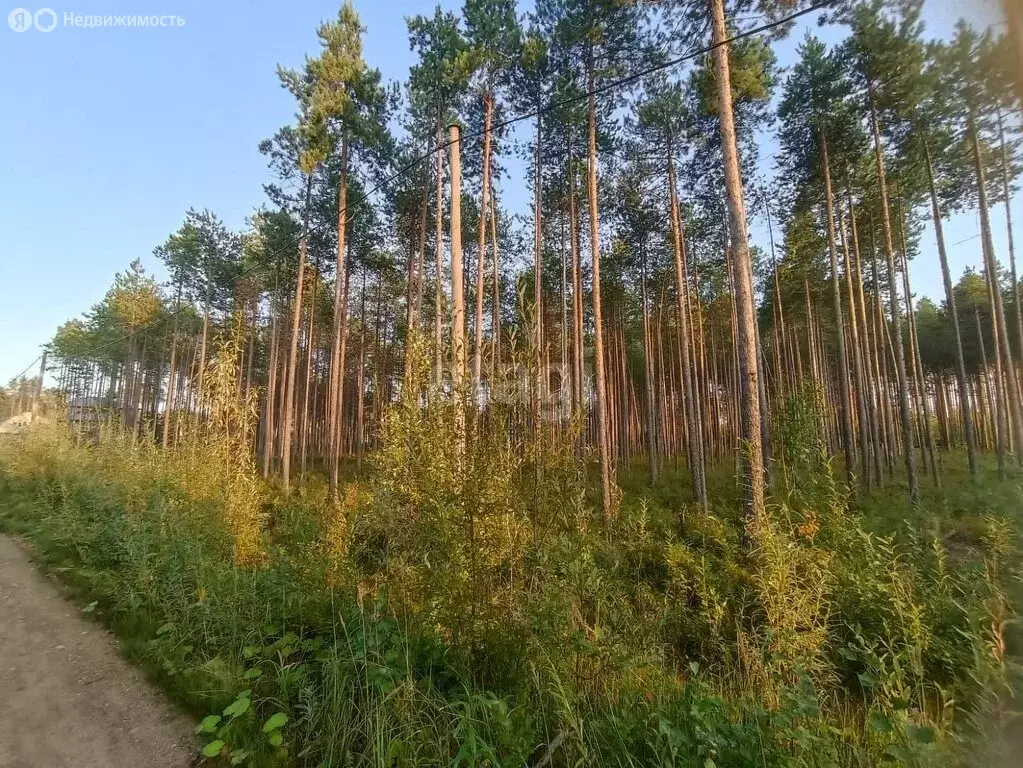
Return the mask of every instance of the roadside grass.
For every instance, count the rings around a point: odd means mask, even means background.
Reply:
[[[117,633],[127,653],[197,718],[203,760],[212,765],[469,766],[1007,766],[1009,762],[1022,639],[1014,615],[1021,596],[1018,532],[1023,495],[1019,479],[970,486],[960,456],[946,456],[944,490],[926,489],[919,510],[906,505],[897,483],[852,505],[828,464],[788,465],[788,485],[776,489],[768,517],[749,526],[752,544],[744,548],[739,507],[717,491],[707,512],[688,503],[684,472],[672,470],[652,489],[640,464],[618,475],[623,492],[618,516],[605,521],[592,503],[590,482],[571,444],[549,436],[511,451],[505,435],[470,431],[466,464],[451,456],[454,413],[409,402],[389,413],[382,446],[334,504],[317,474],[289,498],[251,476],[243,455],[208,433],[167,452],[109,428],[96,444],[77,442],[57,425],[0,445],[0,528],[30,541],[36,557],[73,589],[80,602]],[[711,487],[729,487],[729,469],[717,468]]]

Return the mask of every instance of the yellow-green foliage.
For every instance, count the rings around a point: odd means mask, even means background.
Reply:
[[[493,629],[496,623],[514,613],[528,524],[513,484],[519,461],[506,436],[499,429],[486,429],[474,413],[458,414],[458,400],[430,387],[429,351],[418,338],[409,347],[400,402],[386,414],[382,430],[382,447],[376,459],[379,480],[371,507],[365,508],[354,526],[357,556],[370,559],[373,550],[386,552],[385,567],[376,576],[381,579],[401,612],[420,617],[446,636],[470,640]],[[464,443],[455,436],[464,427]]]
[[[748,534],[752,543],[752,560],[756,563],[753,582],[758,604],[763,616],[752,639],[741,633],[739,649],[747,676],[758,680],[758,687],[771,700],[778,694],[773,688],[779,684],[791,683],[801,673],[811,673],[820,681],[828,666],[823,651],[828,638],[827,629],[832,553],[826,549],[813,546],[813,534],[818,524],[814,515],[796,516],[783,507],[773,510],[764,518],[751,524]]]
[[[203,373],[201,408],[203,417],[195,420],[186,428],[185,437],[176,448],[179,478],[185,488],[193,489],[198,482],[200,492],[220,500],[223,506],[226,524],[234,543],[234,557],[237,564],[250,566],[259,563],[263,556],[260,540],[263,523],[261,509],[263,501],[259,477],[252,451],[255,436],[257,391],[250,389],[246,398],[240,395],[238,386],[240,361],[243,357],[244,341],[240,323],[236,323],[233,331],[219,345]]]

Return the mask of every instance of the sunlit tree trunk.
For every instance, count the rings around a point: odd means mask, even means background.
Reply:
[[[859,427],[860,457],[862,461],[862,480],[866,489],[870,491],[872,478],[871,467],[871,452],[872,448],[870,422],[867,412],[866,391],[857,307],[855,296],[853,272],[848,233],[843,216],[841,201],[834,207],[838,220],[842,243],[846,297],[848,308],[848,326],[852,353],[854,388],[854,399]]]
[[[935,187],[933,167],[928,144],[925,137],[922,142],[931,208],[933,226],[935,234],[946,299],[947,312],[950,318],[955,346],[957,383],[960,413],[967,450],[971,479],[976,482],[979,475],[977,444],[967,386],[967,376],[954,289],[951,277],[943,230],[943,222]]]
[[[450,133],[450,177],[451,189],[450,222],[452,297],[452,387],[455,403],[456,430],[460,457],[464,452],[464,420],[465,416],[464,397],[466,370],[465,327],[465,314],[461,241],[461,224],[460,207],[461,185],[460,162],[460,127],[456,124],[452,124],[449,129]]]
[[[1010,266],[1010,277],[1012,285],[1016,324],[1017,340],[1019,354],[1023,357],[1023,306],[1021,306],[1021,293],[1016,264],[1014,240],[1011,212],[1011,194],[1009,183],[1008,156],[1004,134],[1002,116],[1000,110],[997,114],[1001,155],[1001,176],[1006,219],[1007,238]]]
[[[497,200],[491,180],[491,186],[489,219],[491,231],[492,253],[492,326],[493,345],[492,368],[496,369],[501,363],[501,301],[500,262],[497,226]],[[492,369],[491,377],[493,386],[497,373]]]
[[[478,234],[477,253],[475,334],[472,378],[472,389],[474,398],[480,398],[481,377],[482,370],[485,264],[488,199],[490,183],[491,130],[493,107],[493,96],[488,92],[484,97],[484,122],[483,161]]]
[[[594,70],[592,47],[587,58],[588,116],[588,164],[587,173],[588,181],[590,240],[592,264],[592,285],[594,320],[596,409],[597,423],[597,436],[600,461],[602,510],[606,519],[614,514],[615,501],[613,497],[613,469],[610,455],[607,389],[601,296],[599,225],[596,136],[596,111],[594,89]]]
[[[998,274],[998,264],[994,254],[987,196],[984,168],[980,153],[979,140],[973,115],[971,111],[968,126],[977,188],[981,227],[982,243],[992,302],[992,313],[996,342],[995,353],[1002,368],[997,385],[1004,388],[1008,423],[1006,438],[1019,448],[1023,449],[1023,429],[1020,412],[1019,393],[1004,313],[1004,304]],[[1023,450],[1019,450],[1016,461],[1023,462]]]
[[[434,315],[435,327],[435,380],[438,387],[442,386],[443,376],[443,228],[443,207],[444,195],[443,182],[444,178],[443,165],[443,132],[438,121],[436,164],[436,200],[435,223],[435,311]]]
[[[341,138],[341,173],[338,192],[336,262],[333,323],[331,347],[330,376],[328,387],[327,422],[328,458],[328,495],[333,500],[337,498],[339,479],[341,418],[343,413],[344,359],[343,349],[347,330],[347,308],[344,294],[347,282],[346,255],[346,242],[348,214],[347,207],[348,175],[348,141],[346,131]]]
[[[709,0],[714,48],[713,55],[716,76],[721,138],[728,212],[739,335],[737,339],[739,355],[740,388],[739,392],[743,445],[743,507],[748,520],[761,518],[764,513],[765,484],[761,438],[761,416],[759,398],[759,366],[755,337],[754,295],[750,279],[750,258],[746,232],[746,218],[733,115],[729,57],[723,0]]]
[[[169,434],[174,404],[178,337],[178,314],[180,309],[181,289],[180,279],[177,284],[173,325],[171,340],[170,361],[169,366],[167,399],[164,411],[164,417],[161,440],[162,448],[167,449],[169,442]]]
[[[838,265],[833,195],[831,181],[828,143],[822,131],[819,138],[822,155],[821,166],[824,183],[827,235],[831,274],[832,300],[836,326],[836,343],[838,354],[838,375],[840,406],[839,412],[842,435],[842,442],[845,454],[847,478],[851,487],[857,474],[857,454],[852,422],[851,409],[852,396],[850,389],[850,377],[845,337],[845,324],[841,296],[841,278]]]
[[[581,273],[579,220],[576,205],[576,186],[573,160],[570,147],[568,165],[569,246],[571,259],[572,285],[573,345],[573,391],[572,396],[573,418],[581,422],[583,413],[584,371],[584,349],[582,277]]]
[[[650,309],[647,288],[647,261],[645,244],[640,244],[641,270],[641,293],[645,375],[645,389],[647,420],[646,439],[651,483],[657,484],[660,479],[659,435],[658,416],[656,397],[656,377],[654,366],[653,346],[650,325]]]
[[[899,407],[904,448],[904,457],[911,503],[916,507],[919,503],[919,488],[914,455],[908,379],[902,339],[902,326],[899,306],[895,264],[895,257],[889,208],[889,202],[879,128],[871,83],[868,83],[870,118],[873,137],[875,162],[881,201],[882,221],[888,272],[888,282],[892,328],[892,339],[899,397]]]
[[[286,495],[290,490],[290,473],[292,430],[294,415],[297,365],[305,266],[308,246],[309,222],[312,188],[312,172],[306,175],[306,186],[302,230],[302,236],[299,242],[299,251],[290,343],[288,358],[283,401],[281,465],[282,488]]]
[[[698,406],[697,387],[693,369],[693,350],[689,311],[688,285],[685,274],[686,254],[680,208],[676,187],[673,147],[668,141],[668,171],[670,228],[674,258],[679,334],[680,355],[685,421],[688,430],[687,449],[688,464],[694,501],[706,508],[707,500],[702,421]]]

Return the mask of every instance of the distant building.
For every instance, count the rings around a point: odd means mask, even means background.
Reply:
[[[74,425],[100,423],[110,416],[112,411],[110,407],[108,398],[93,396],[81,396],[69,400],[66,407],[68,422]]]

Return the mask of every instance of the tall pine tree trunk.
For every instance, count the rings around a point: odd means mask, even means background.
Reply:
[[[171,348],[168,381],[168,388],[167,399],[164,411],[161,442],[163,450],[167,448],[169,443],[169,432],[174,404],[178,337],[178,313],[180,309],[181,285],[180,279],[177,285],[173,326],[171,341]]]
[[[690,324],[688,286],[685,276],[685,264],[686,256],[679,201],[677,195],[672,142],[669,140],[667,148],[668,154],[668,173],[670,216],[670,228],[674,257],[678,316],[679,320],[679,342],[681,349],[682,394],[684,402],[685,422],[688,428],[687,452],[689,469],[694,500],[705,508],[707,504],[705,462],[701,416],[698,408],[697,385],[693,369],[694,354]]]
[[[347,281],[346,255],[348,171],[348,143],[346,130],[341,138],[341,171],[338,193],[336,265],[335,278],[334,305],[327,412],[328,494],[331,500],[336,500],[338,493],[340,454],[340,437],[343,400],[344,367],[343,340],[347,333],[347,310],[343,295]]]
[[[975,483],[979,476],[979,469],[977,451],[977,441],[969,399],[966,369],[954,289],[951,277],[943,230],[943,222],[935,187],[933,166],[928,144],[925,137],[922,141],[931,207],[932,221],[936,239],[948,313],[950,318],[955,346],[957,383],[960,413],[967,450],[971,478]]]
[[[443,178],[443,148],[444,140],[439,116],[438,119],[436,170],[435,251],[435,311],[434,315],[435,335],[435,381],[438,388],[442,385],[443,377],[443,219],[443,203],[444,199]]]
[[[848,233],[845,227],[841,202],[835,208],[842,237],[842,244],[846,295],[850,341],[852,349],[853,377],[855,388],[854,398],[859,426],[860,457],[862,462],[862,479],[867,490],[871,487],[871,470],[870,457],[871,453],[870,422],[867,410],[865,395],[866,390],[863,367],[863,358],[859,330],[857,307],[855,298],[853,272]]]
[[[596,139],[596,113],[594,89],[593,54],[591,46],[587,59],[588,115],[588,164],[587,171],[588,183],[590,238],[592,265],[592,285],[594,320],[597,435],[600,461],[602,510],[606,519],[614,514],[615,501],[613,497],[613,471],[610,454],[607,388],[601,295],[599,224]]]
[[[296,375],[301,318],[302,300],[305,267],[308,247],[309,222],[313,176],[311,172],[307,174],[303,215],[302,234],[299,244],[299,251],[290,343],[284,391],[283,417],[281,426],[282,436],[281,461],[282,488],[286,495],[290,492],[290,473],[291,449],[296,387]]]
[[[1011,197],[1009,183],[1008,156],[1004,134],[1001,111],[997,113],[1001,155],[1001,175],[1006,218],[1007,239],[1010,264],[1010,278],[1012,282],[1013,297],[1015,313],[1017,338],[1017,349],[1020,355],[1023,356],[1023,308],[1021,308],[1021,293],[1016,264],[1014,240],[1011,212]]]
[[[759,364],[756,347],[755,332],[754,296],[750,278],[750,256],[746,233],[746,217],[733,114],[729,57],[723,0],[710,0],[716,79],[729,225],[739,335],[737,339],[739,356],[741,421],[744,444],[742,452],[743,503],[747,520],[760,519],[764,513],[765,482],[761,438],[761,416],[759,397]]]
[[[581,423],[583,411],[584,344],[583,319],[583,303],[580,255],[580,226],[576,203],[576,183],[571,146],[569,142],[568,163],[568,189],[569,245],[571,261],[572,283],[572,291],[573,375],[573,387],[572,394],[573,418]]]
[[[455,403],[456,437],[458,441],[458,453],[460,457],[464,454],[465,428],[464,422],[465,414],[464,400],[466,369],[465,328],[465,313],[461,235],[460,197],[461,192],[460,155],[460,128],[456,123],[449,126],[450,136],[450,177],[451,189],[450,222],[452,297],[452,387]]]
[[[845,337],[845,327],[841,297],[841,278],[838,265],[833,195],[831,181],[828,145],[825,135],[821,131],[820,138],[822,172],[824,183],[825,206],[829,257],[832,276],[832,300],[836,326],[836,338],[839,368],[838,373],[840,398],[841,402],[839,412],[842,435],[842,442],[845,454],[847,478],[851,487],[857,474],[857,454],[852,422],[851,405],[850,377]]]
[[[978,206],[980,214],[982,243],[991,291],[993,318],[997,340],[996,354],[1001,361],[1009,423],[1008,428],[1017,447],[1017,460],[1023,463],[1023,417],[1020,412],[1023,408],[1019,401],[1019,393],[1005,318],[1003,297],[999,282],[998,263],[994,253],[988,206],[984,168],[979,146],[979,139],[973,113],[971,111],[968,124],[978,195]],[[999,386],[1003,384],[1000,379]]]
[[[868,82],[870,117],[873,138],[875,162],[881,200],[882,219],[884,242],[888,271],[888,282],[892,331],[892,342],[894,354],[899,398],[899,408],[904,449],[904,458],[911,502],[915,508],[919,503],[919,488],[913,448],[913,436],[906,362],[902,336],[902,325],[900,316],[893,241],[889,207],[889,202],[877,115],[873,97],[872,84]]]
[[[501,358],[501,299],[499,247],[497,233],[497,200],[491,179],[490,209],[489,215],[492,249],[492,327],[493,346],[491,380],[496,383],[497,368],[500,364]]]
[[[490,184],[491,129],[493,109],[493,97],[489,91],[484,97],[484,129],[481,198],[479,217],[476,286],[475,342],[473,361],[472,380],[474,398],[480,397],[482,367],[485,265],[488,197]]]
[[[652,338],[650,326],[650,311],[647,288],[646,246],[644,242],[640,246],[641,268],[641,291],[644,355],[644,367],[647,421],[646,438],[649,461],[650,480],[652,484],[658,484],[660,477],[660,461],[658,443],[658,420]],[[563,274],[565,269],[563,256]]]

